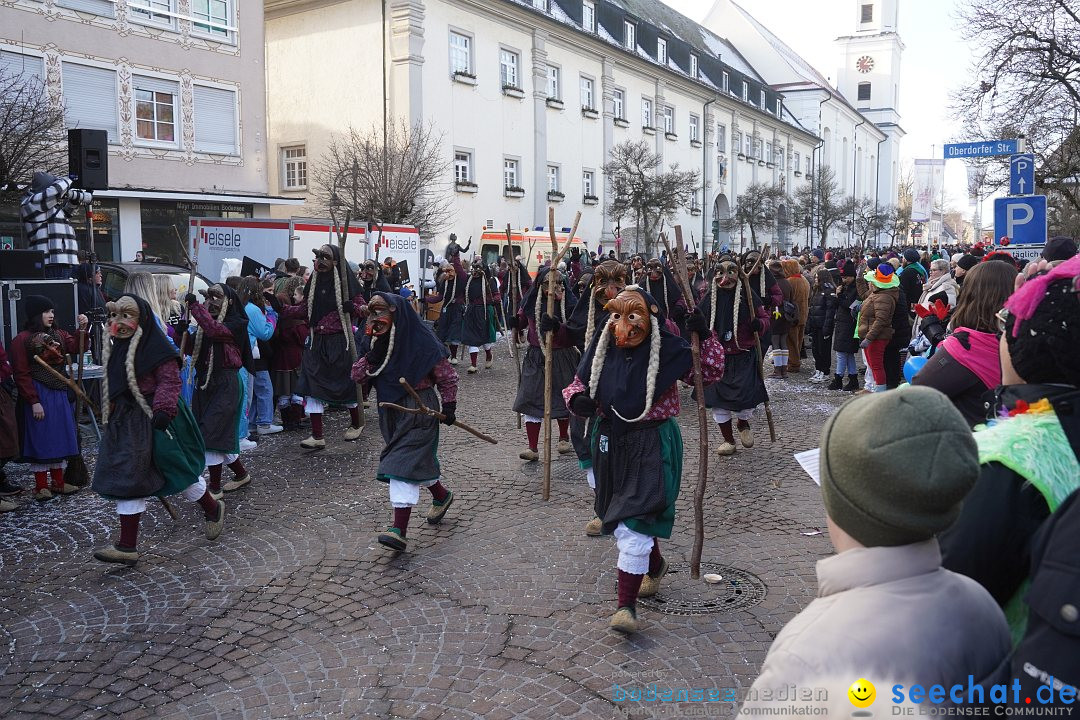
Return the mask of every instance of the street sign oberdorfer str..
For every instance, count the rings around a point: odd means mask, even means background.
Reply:
[[[1017,154],[1019,147],[1019,141],[1015,139],[949,144],[944,145],[944,159],[960,159],[970,157],[980,157]]]
[[[1035,163],[1034,154],[1014,154],[1010,159],[1010,189],[1009,194],[1015,196],[1029,195],[1034,193],[1034,171]]]
[[[1047,236],[1047,210],[1046,195],[1029,195],[1027,196],[999,198],[995,199],[994,206],[995,234],[997,239],[1007,236],[1010,240],[1010,246],[1025,246],[1045,244]]]

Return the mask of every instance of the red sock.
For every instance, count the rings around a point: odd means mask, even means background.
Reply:
[[[116,546],[127,549],[134,549],[137,544],[137,537],[141,513],[126,515],[120,515],[120,536]]]
[[[473,367],[477,367],[478,355],[478,351],[476,352],[470,352],[471,364]]]
[[[457,359],[458,349],[458,345],[450,345],[450,354],[453,359]]]
[[[353,429],[361,427],[360,414],[361,410],[359,406],[349,409],[352,426]]]
[[[537,451],[539,436],[541,428],[541,423],[535,422],[526,422],[525,427],[528,439],[529,447],[533,452]]]
[[[371,384],[362,384],[362,396],[364,401],[367,401],[370,393],[371,388]]]
[[[208,487],[210,492],[221,493],[222,468],[222,464],[208,466],[209,478]]]
[[[633,574],[618,570],[618,607],[625,607],[636,608],[636,601],[644,575]]]
[[[748,420],[738,419],[736,423],[736,427],[740,430],[750,428],[750,424]]]
[[[565,441],[569,440],[569,418],[561,418],[557,419],[559,430],[559,441]]]
[[[724,440],[730,444],[735,444],[731,421],[730,420],[718,424]]]
[[[402,538],[406,536],[407,529],[412,509],[411,507],[406,507],[402,508],[393,508],[393,514],[394,518],[393,523],[393,527],[400,530]]]
[[[213,498],[207,490],[197,501],[208,519],[216,519],[220,502]]]
[[[437,481],[436,483],[429,487],[434,500],[440,504],[445,501],[449,491],[441,483],[441,481]]]
[[[485,349],[485,357],[487,362],[491,362],[493,358],[491,349]]]
[[[48,489],[49,484],[48,471],[43,470],[34,472],[35,484],[35,490],[38,491]]]
[[[309,418],[311,423],[312,437],[316,439],[323,439],[323,417],[322,413],[310,413]]]
[[[236,477],[241,477],[248,473],[247,472],[240,458],[238,458],[232,462],[228,464],[229,469],[233,472]]]
[[[59,467],[55,468],[50,468],[48,472],[50,476],[52,488],[57,490],[62,489],[64,485],[63,476],[63,468]]]
[[[654,577],[660,570],[662,563],[662,558],[657,537],[653,539],[653,546],[651,552],[650,552],[648,573]]]

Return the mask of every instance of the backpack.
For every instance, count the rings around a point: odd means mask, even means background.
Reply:
[[[798,320],[798,310],[796,305],[792,301],[784,300],[781,307],[781,313],[784,320],[790,323],[796,323]]]

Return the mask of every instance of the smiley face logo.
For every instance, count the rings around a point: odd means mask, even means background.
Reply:
[[[872,704],[876,698],[876,690],[873,684],[864,678],[860,678],[849,687],[848,692],[848,698],[853,705],[858,708],[867,708]]]

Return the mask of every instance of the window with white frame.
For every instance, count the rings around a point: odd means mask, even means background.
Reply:
[[[546,12],[548,9],[548,4],[547,0],[532,0],[532,4],[534,8]]]
[[[782,117],[782,100],[778,98],[776,101],[776,113],[777,117]]]
[[[621,89],[614,89],[612,94],[613,104],[613,114],[616,119],[625,119],[625,92]]]
[[[548,192],[561,192],[560,173],[560,167],[556,165],[548,165],[547,168]]]
[[[748,157],[752,157],[752,153],[753,145],[752,147],[753,139],[749,133],[744,133],[742,136],[742,153]]]
[[[72,128],[106,130],[109,143],[118,142],[118,119],[116,71],[109,69],[64,62],[62,66],[63,90],[63,106],[67,127]]]
[[[760,89],[760,106],[762,110],[766,110],[766,92],[764,89]]]
[[[657,38],[657,61],[662,64],[667,64],[668,57],[667,54],[667,41],[662,38]]]
[[[237,132],[237,101],[236,91],[227,89],[196,85],[193,89],[195,151],[231,155],[238,155]]]
[[[191,0],[191,12],[193,20],[193,31],[219,37],[226,38],[230,37],[230,31],[226,28],[232,25],[232,0]]]
[[[698,116],[690,113],[689,118],[689,135],[691,141],[698,141],[702,138],[699,137],[700,131],[700,120]]]
[[[662,106],[662,112],[663,124],[665,133],[675,133],[675,111],[673,107],[669,105]]]
[[[624,21],[624,47],[631,50],[636,50],[636,25],[629,21]]]
[[[771,142],[765,142],[765,153],[763,157],[767,162],[773,162],[773,148]]]
[[[136,137],[139,141],[174,144],[178,141],[176,110],[179,88],[177,82],[148,77],[134,76],[133,81],[134,88]]]
[[[504,165],[503,172],[505,189],[515,188],[519,188],[519,160],[512,158],[504,158]]]
[[[742,99],[744,102],[748,102],[749,92],[749,84],[744,80],[742,83]]]
[[[472,153],[467,151],[459,150],[455,150],[454,159],[454,177],[456,183],[471,183],[473,174],[472,171]]]
[[[594,186],[594,172],[591,170],[584,170],[582,176],[582,186],[583,196],[588,196],[595,197]]]
[[[758,159],[762,159],[762,141],[758,138],[754,138],[752,145],[752,153],[751,157]]]
[[[57,0],[57,5],[60,6],[108,17],[115,17],[115,2],[112,0]]]
[[[729,75],[726,71],[722,73],[722,89],[725,93],[729,91]]]
[[[785,149],[779,146],[776,146],[776,163],[778,167],[781,171],[785,170],[785,156],[786,154]]]
[[[548,99],[561,100],[560,68],[548,64],[547,69],[547,95]]]
[[[175,0],[128,0],[128,7],[134,19],[144,22],[167,26],[173,26],[173,15],[176,11]]]
[[[583,0],[582,7],[582,27],[586,32],[596,32],[596,23],[595,4],[590,0]]]
[[[800,172],[800,154],[796,151],[793,155],[793,159],[792,168],[794,172]]]
[[[717,172],[716,177],[719,182],[725,179],[726,166],[724,157],[718,155],[717,160]]]
[[[500,49],[499,55],[500,61],[500,76],[502,87],[520,89],[519,76],[520,57],[518,53],[507,49]]]
[[[646,97],[642,97],[642,127],[649,128],[653,127],[652,106],[652,100]]]
[[[458,32],[450,31],[449,39],[450,53],[450,65],[451,73],[463,73],[472,74],[472,61],[471,57],[472,47],[471,37]]]
[[[806,156],[805,161],[805,174],[809,175],[812,171],[812,156]]]
[[[594,102],[594,79],[585,76],[581,76],[580,81],[580,91],[582,108],[591,110],[595,109]]]
[[[281,148],[282,175],[282,186],[284,190],[303,190],[307,188],[307,161],[305,144]]]
[[[716,144],[719,151],[723,152],[726,148],[726,126],[722,124],[718,124],[717,127]]]
[[[693,78],[697,79],[699,76],[699,71],[698,58],[695,54],[691,53],[689,61],[690,75]]]

